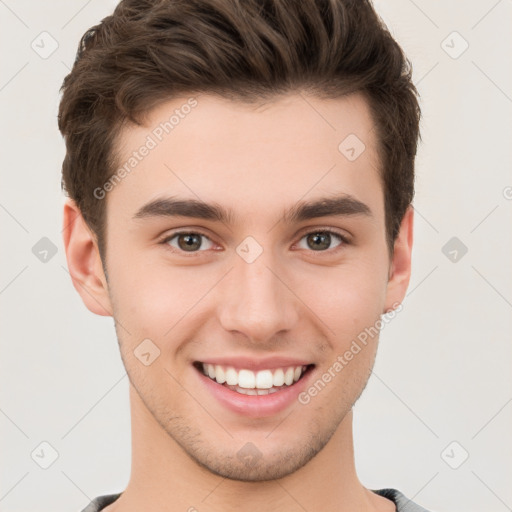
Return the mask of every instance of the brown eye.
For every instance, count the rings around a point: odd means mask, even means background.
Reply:
[[[180,232],[172,235],[166,238],[163,242],[169,245],[174,248],[184,252],[198,252],[200,248],[204,248],[203,239],[207,239],[210,244],[213,243],[204,235],[199,233],[189,232]],[[175,239],[177,240],[177,246],[172,244],[171,241]],[[212,247],[206,247],[206,249],[211,248]]]
[[[319,230],[317,231],[313,231],[303,236],[301,240],[306,239],[306,249],[310,249],[314,251],[325,252],[330,249],[334,249],[339,246],[347,242],[346,238],[339,234],[333,231],[327,230]],[[331,247],[332,241],[333,236],[340,241],[335,247]]]

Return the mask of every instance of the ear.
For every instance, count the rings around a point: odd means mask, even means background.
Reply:
[[[108,285],[104,273],[96,238],[87,225],[80,210],[72,199],[67,199],[64,206],[63,219],[63,238],[68,266],[73,285],[81,297],[86,307],[95,314],[103,316],[112,316],[113,314],[108,289]]]
[[[414,211],[411,204],[406,211],[401,223],[399,233],[394,244],[393,254],[390,266],[386,295],[385,308],[383,313],[396,309],[397,305],[403,301],[408,287],[411,273],[411,259],[413,240],[413,225]]]

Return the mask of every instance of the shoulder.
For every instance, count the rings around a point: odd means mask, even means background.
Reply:
[[[111,494],[99,496],[93,499],[81,512],[98,512],[102,510],[106,507],[114,502],[122,493],[114,493],[116,494]]]
[[[386,488],[384,489],[372,490],[372,492],[389,499],[395,503],[396,508],[396,512],[429,512],[428,510],[422,507],[408,498],[402,493],[398,489]]]

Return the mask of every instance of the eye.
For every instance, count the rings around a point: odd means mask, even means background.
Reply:
[[[208,240],[209,244],[205,244],[207,245],[206,249],[211,249],[213,242],[204,234],[193,232],[182,231],[173,234],[165,238],[161,243],[166,244],[180,251],[192,253],[195,252],[202,252],[198,249],[203,247],[202,239]],[[176,238],[177,246],[170,242]]]
[[[208,236],[199,232],[189,231],[182,231],[171,234],[164,239],[159,243],[166,245],[179,252],[192,253],[202,252],[211,248],[215,245]],[[341,246],[349,244],[348,238],[334,230],[321,228],[307,233],[301,237],[300,241],[306,239],[306,247],[301,246],[299,241],[299,248],[312,250],[316,252],[328,252],[330,249],[334,251]],[[333,249],[331,246],[333,237],[338,238],[338,243]],[[202,243],[204,239],[208,242],[206,244]]]
[[[337,249],[338,247],[349,243],[348,239],[343,235],[335,231],[328,229],[319,229],[305,234],[300,240],[306,240],[306,247],[300,247],[302,248],[311,249],[317,252],[328,252],[326,251],[333,248],[328,247],[331,245],[333,236],[339,240],[339,243],[333,249]]]

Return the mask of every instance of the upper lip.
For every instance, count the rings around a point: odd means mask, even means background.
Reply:
[[[256,371],[267,369],[275,369],[285,367],[311,365],[311,361],[297,358],[282,356],[276,356],[258,359],[254,357],[249,357],[240,356],[236,357],[222,357],[202,359],[196,361],[205,364],[220,365],[226,367],[230,366],[238,370],[245,369]]]

